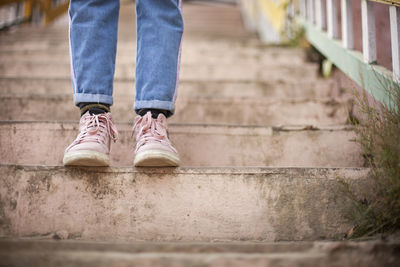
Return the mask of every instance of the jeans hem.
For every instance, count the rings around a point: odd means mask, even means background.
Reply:
[[[150,100],[148,101],[135,101],[134,107],[133,108],[135,111],[139,109],[161,109],[170,111],[173,114],[175,110],[175,103],[170,101]]]
[[[112,105],[113,103],[113,97],[108,95],[92,94],[88,94],[76,93],[78,94],[74,94],[74,104],[77,105],[82,102],[95,103],[102,103]]]

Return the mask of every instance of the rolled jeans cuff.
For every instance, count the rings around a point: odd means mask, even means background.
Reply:
[[[75,94],[74,95],[74,103],[76,106],[80,103],[82,102],[93,103],[101,103],[108,104],[111,106],[113,103],[113,97],[108,95],[92,94],[87,94],[77,93]]]
[[[133,109],[136,111],[140,109],[159,109],[166,110],[171,112],[171,115],[174,114],[175,108],[175,103],[171,101],[149,100],[151,101],[137,101],[136,99]]]

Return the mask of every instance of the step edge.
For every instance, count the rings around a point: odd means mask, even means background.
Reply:
[[[180,97],[177,104],[181,101],[186,103],[212,101],[225,103],[226,102],[231,102],[246,101],[245,105],[246,104],[282,104],[280,103],[291,104],[314,103],[328,105],[341,105],[345,104],[349,101],[340,97],[271,97],[263,96],[259,97],[255,96],[254,97],[244,96],[212,96],[206,95],[204,96],[194,96],[196,97],[184,96]],[[19,100],[21,99],[26,100],[34,100],[41,99],[46,100],[61,99],[66,100],[64,99],[72,100],[73,97],[71,93],[55,94],[26,93],[8,94],[0,94],[0,100],[16,99]],[[131,101],[131,99],[126,99],[126,97],[132,97],[135,95],[134,92],[131,94],[118,94],[114,97],[119,98],[124,98],[123,101]]]
[[[251,125],[229,124],[222,124],[200,123],[169,123],[169,127],[180,128],[190,127],[205,128],[221,128],[258,129],[263,129],[275,132],[287,132],[310,131],[354,131],[356,128],[356,126],[348,124],[340,124],[318,125],[307,124],[291,125]],[[60,125],[62,127],[67,126],[76,128],[80,121],[64,120],[0,120],[0,126],[13,125],[21,125],[25,124],[32,125],[36,124],[52,126]],[[132,122],[117,122],[116,125],[121,127],[130,126],[132,125]]]
[[[250,175],[255,174],[267,175],[276,174],[289,174],[293,175],[298,174],[302,176],[321,174],[328,174],[342,171],[343,172],[356,172],[361,174],[365,173],[366,175],[371,169],[367,167],[260,167],[227,167],[223,166],[217,167],[189,167],[189,166],[174,168],[137,168],[129,166],[119,167],[65,167],[61,165],[46,165],[14,164],[0,163],[0,168],[14,168],[15,170],[34,171],[78,171],[76,170],[104,173],[135,173],[144,174],[148,173],[171,174],[202,174],[206,175],[215,174],[235,174],[239,175],[250,174]]]

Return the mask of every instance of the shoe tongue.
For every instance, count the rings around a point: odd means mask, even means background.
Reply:
[[[145,109],[140,111],[139,115],[144,116],[150,113],[150,116],[154,119],[158,119],[159,115],[162,114],[165,116],[167,116],[168,111],[160,109]]]
[[[157,121],[158,122],[164,126],[167,126],[165,125],[166,123],[166,118],[164,114],[163,113],[159,113],[161,114],[158,114]]]
[[[103,109],[98,107],[95,107],[88,110],[88,111],[90,115],[96,115],[106,113],[107,111]]]

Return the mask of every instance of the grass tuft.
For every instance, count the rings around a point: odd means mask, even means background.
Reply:
[[[366,93],[358,94],[357,100],[361,116],[356,129],[357,136],[357,140],[361,145],[366,163],[371,171],[371,178],[367,187],[360,192],[356,194],[351,185],[345,181],[341,181],[342,188],[347,197],[352,201],[351,209],[348,213],[348,219],[354,222],[354,226],[349,232],[348,237],[353,239],[374,236],[378,234],[391,234],[400,230],[400,111],[400,88],[395,84],[389,87],[387,93],[391,100],[391,107],[383,106],[371,102]]]

